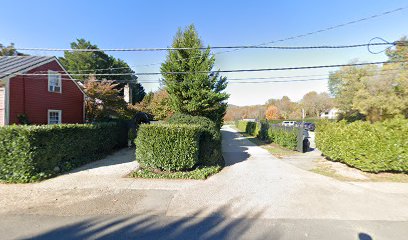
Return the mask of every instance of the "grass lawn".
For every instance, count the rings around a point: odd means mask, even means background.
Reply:
[[[315,168],[310,171],[317,173],[321,175],[327,176],[342,181],[368,182],[397,182],[408,183],[408,174],[398,173],[390,173],[386,172],[380,173],[369,173],[353,168],[341,163],[335,163],[323,158],[318,160]],[[353,173],[364,177],[364,179],[360,178],[356,178],[352,177],[347,174],[342,174],[343,170],[347,168],[349,172],[355,172]]]
[[[221,171],[223,167],[219,166],[200,166],[193,170],[189,171],[175,172],[161,171],[157,170],[139,169],[132,173],[131,176],[136,178],[159,179],[191,179],[204,180],[208,178],[208,177]]]

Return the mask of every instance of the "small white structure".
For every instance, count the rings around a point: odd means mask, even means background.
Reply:
[[[335,108],[333,108],[326,112],[321,113],[320,118],[325,119],[337,119],[339,112],[339,110]]]
[[[126,84],[123,89],[124,93],[124,99],[126,103],[128,103],[132,104],[132,89],[129,84]]]
[[[256,119],[242,119],[243,121],[252,122],[256,122]]]

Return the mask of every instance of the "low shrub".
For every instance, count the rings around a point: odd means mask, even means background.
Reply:
[[[168,171],[182,171],[191,169],[199,163],[200,137],[202,133],[200,125],[173,124],[175,125],[165,124],[154,124],[150,125],[142,124],[139,128],[137,137],[135,141],[136,147],[136,159],[143,169],[156,169]]]
[[[294,150],[297,150],[299,138],[299,132],[302,128],[290,127],[285,127],[271,124],[267,121],[263,121],[259,123],[255,122],[243,121],[236,122],[236,126],[240,131],[256,137],[263,141],[271,143],[275,143],[283,147]]]
[[[31,126],[13,125],[0,128],[0,180],[7,182],[30,182],[42,179],[73,168],[80,165],[100,158],[110,152],[115,148],[123,147],[127,145],[127,129],[126,125],[116,122],[111,123],[89,124],[74,124]]]
[[[267,142],[272,142],[277,144],[281,146],[292,150],[296,150],[297,149],[298,141],[298,137],[300,129],[295,127],[289,127],[275,126],[271,125],[268,129],[266,139]]]
[[[179,124],[198,125],[201,127],[200,146],[199,160],[201,165],[223,165],[223,161],[221,141],[221,134],[220,130],[213,121],[208,118],[200,116],[194,116],[183,114],[177,113],[168,119],[168,124]]]
[[[261,128],[260,123],[254,122],[248,122],[247,125],[246,129],[246,133],[251,134],[249,135],[257,137],[259,133]]]
[[[261,124],[256,122],[248,121],[239,121],[236,123],[236,127],[242,132],[244,132],[252,136],[258,136],[258,135],[260,132],[261,128]]]
[[[316,145],[323,154],[331,160],[338,161],[367,172],[382,172],[387,171],[408,173],[408,119],[398,118],[372,124],[368,122],[358,121],[349,124],[345,121],[336,122],[322,121],[317,125],[316,134]]]
[[[235,124],[239,131],[244,132],[246,132],[248,121],[236,121],[236,123]]]
[[[265,121],[261,121],[259,125],[259,132],[257,137],[261,140],[264,141],[268,141],[268,130],[270,126],[270,124],[269,123]]]

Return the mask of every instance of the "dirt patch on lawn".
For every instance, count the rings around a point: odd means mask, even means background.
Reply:
[[[369,173],[361,171],[355,168],[349,167],[348,165],[338,162],[329,161],[323,157],[314,160],[315,166],[311,171],[316,173],[334,178],[343,181],[351,181],[374,182],[408,182],[408,174],[396,173]]]

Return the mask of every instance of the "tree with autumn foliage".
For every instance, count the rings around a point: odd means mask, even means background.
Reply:
[[[156,92],[155,92],[152,98],[148,107],[148,108],[154,117],[155,120],[162,120],[167,118],[173,115],[173,111],[171,106],[170,99],[169,95],[166,90],[162,89]]]
[[[118,84],[117,84],[112,81],[106,80],[98,81],[93,76],[84,82],[84,86],[85,92],[87,96],[85,104],[86,114],[87,121],[91,122],[102,121],[113,118],[117,118],[122,117],[123,113],[127,111],[127,105],[123,98],[121,97],[120,93],[120,89],[117,88]]]
[[[276,106],[272,105],[268,106],[268,107],[265,113],[265,115],[267,120],[274,120],[279,119],[280,115],[279,110]]]

